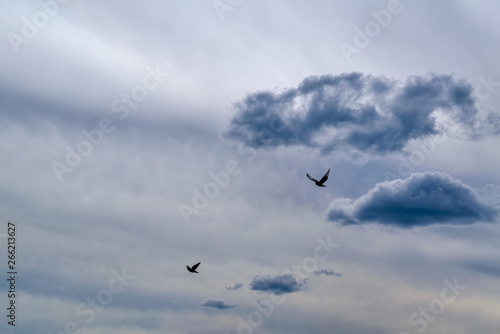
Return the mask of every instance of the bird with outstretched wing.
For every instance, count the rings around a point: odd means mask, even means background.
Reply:
[[[324,176],[319,181],[310,176],[307,172],[306,175],[310,180],[314,181],[317,186],[321,187],[325,187],[324,183],[326,182],[329,176],[330,169],[328,169],[328,170]]]
[[[192,266],[193,267],[186,266],[188,271],[194,273],[199,273],[196,270],[198,266],[199,266],[201,262],[198,262],[198,263]]]

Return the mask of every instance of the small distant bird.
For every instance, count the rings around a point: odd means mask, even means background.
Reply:
[[[196,270],[198,266],[199,266],[201,262],[198,262],[198,263],[192,266],[193,267],[186,266],[188,271],[194,273],[199,273]]]
[[[329,175],[330,169],[329,169],[326,174],[322,177],[320,181],[317,180],[312,177],[308,174],[305,175],[311,180],[314,181],[317,186],[322,187],[326,187],[323,185],[327,180]]]

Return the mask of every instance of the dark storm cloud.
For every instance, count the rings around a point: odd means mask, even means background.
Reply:
[[[402,227],[410,227],[444,223],[456,225],[470,224],[479,221],[492,221],[497,214],[497,210],[479,199],[471,188],[459,180],[452,179],[447,173],[414,173],[407,179],[379,183],[366,194],[355,200],[345,199],[333,200],[328,210],[328,219],[345,225],[375,222],[381,224]]]
[[[276,295],[280,295],[286,293],[290,293],[298,291],[302,289],[305,285],[306,281],[297,280],[293,275],[289,274],[284,274],[272,277],[268,275],[264,276],[258,275],[253,278],[250,284],[250,289],[264,292],[265,291],[271,292]]]
[[[219,309],[223,309],[234,308],[236,305],[228,303],[223,300],[219,299],[207,299],[199,304],[204,307],[210,307]]]
[[[342,276],[342,273],[335,272],[334,270],[325,269],[321,269],[319,270],[315,270],[314,273],[315,276],[325,275],[328,276],[335,276],[339,277]]]
[[[471,85],[450,75],[428,74],[424,76],[411,76],[403,83],[396,80],[357,73],[348,73],[335,76],[329,75],[307,77],[296,87],[279,92],[263,91],[250,94],[234,105],[236,113],[224,135],[227,138],[241,141],[252,147],[276,147],[280,145],[301,145],[318,148],[327,153],[342,148],[354,148],[360,151],[378,154],[400,151],[411,140],[438,134],[445,130],[436,120],[436,115],[440,113],[446,116],[448,124],[458,125],[470,131],[478,122],[478,113]]]

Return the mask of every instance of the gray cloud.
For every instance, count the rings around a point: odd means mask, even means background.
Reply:
[[[237,305],[228,303],[226,301],[219,299],[207,299],[199,304],[204,307],[210,307],[220,309],[224,309],[233,308]]]
[[[325,269],[321,269],[319,270],[315,270],[314,273],[315,276],[319,276],[323,274],[323,275],[330,276],[335,276],[339,277],[342,276],[342,273],[335,272],[334,270]]]
[[[479,119],[472,87],[469,83],[449,75],[428,74],[424,76],[410,76],[404,83],[382,76],[378,77],[359,73],[347,73],[335,76],[329,75],[307,77],[295,88],[287,89],[281,92],[261,91],[247,95],[244,99],[234,104],[236,113],[224,135],[227,138],[241,141],[250,146],[257,148],[296,145],[318,148],[327,153],[344,148],[353,148],[359,151],[377,154],[401,151],[410,140],[438,134],[445,131],[449,127],[460,127],[464,133],[476,137],[481,136],[479,124],[483,124]]]
[[[243,285],[240,283],[236,283],[232,286],[226,287],[226,291],[227,290],[233,291],[238,290],[243,288]]]
[[[354,200],[342,198],[333,201],[328,210],[328,219],[345,225],[375,222],[386,225],[392,225],[402,227],[410,227],[444,223],[459,225],[469,224],[479,221],[492,221],[497,214],[497,210],[479,199],[471,188],[459,180],[453,179],[446,173],[413,173],[409,178],[379,183],[366,194]]]
[[[466,261],[464,265],[464,266],[470,269],[489,275],[496,277],[500,277],[500,266],[495,258],[494,260],[488,259],[474,259],[476,260]]]
[[[300,290],[305,286],[306,280],[301,281],[296,279],[293,275],[289,274],[285,274],[272,277],[269,275],[264,276],[258,275],[253,278],[250,284],[250,289],[264,292],[265,291],[271,292],[276,295],[280,295],[286,293],[290,293],[295,292]]]

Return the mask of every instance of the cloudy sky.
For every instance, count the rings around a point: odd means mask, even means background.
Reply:
[[[369,333],[386,334],[431,333],[499,333],[500,267],[500,154],[500,70],[497,65],[500,52],[499,4],[494,2],[458,1],[266,1],[254,0],[164,1],[85,1],[75,0],[1,1],[0,140],[1,247],[7,255],[7,222],[16,223],[16,299],[7,297],[10,287],[3,283],[0,300],[4,313],[0,333],[162,334],[167,333]],[[325,189],[306,179],[306,172],[318,179],[331,170]],[[15,327],[9,325],[6,308],[13,299],[16,306]],[[2,277],[7,277],[7,256],[3,255]],[[198,275],[185,268],[199,262]]]

